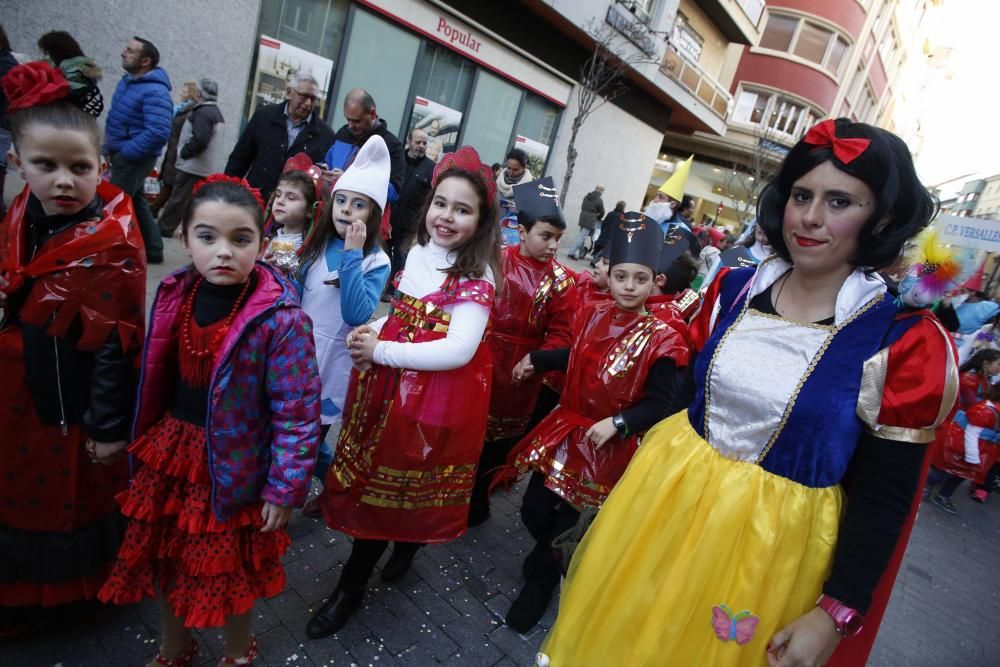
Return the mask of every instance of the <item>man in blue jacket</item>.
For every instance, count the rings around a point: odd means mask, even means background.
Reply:
[[[143,188],[146,176],[151,172],[162,149],[170,137],[173,114],[173,103],[170,95],[171,85],[166,71],[158,66],[160,54],[150,41],[134,36],[126,45],[121,55],[123,68],[126,73],[119,82],[115,91],[106,124],[104,152],[111,157],[112,182],[132,197],[138,221],[146,248],[147,261],[152,264],[163,263],[163,243],[158,226],[145,198]]]

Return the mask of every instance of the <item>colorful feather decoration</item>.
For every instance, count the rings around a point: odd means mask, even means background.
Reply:
[[[958,287],[968,276],[974,267],[972,250],[944,245],[940,241],[938,227],[930,227],[921,232],[905,258],[906,272],[899,285],[900,300],[909,305],[920,307],[928,306]]]

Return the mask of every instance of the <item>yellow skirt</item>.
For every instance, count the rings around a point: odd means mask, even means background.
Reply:
[[[843,501],[840,487],[808,488],[752,465],[723,457],[694,431],[683,411],[651,430],[576,552],[562,594],[557,621],[542,647],[538,662],[556,667],[585,667],[659,665],[710,666],[767,665],[766,646],[777,631],[812,608],[830,571]]]

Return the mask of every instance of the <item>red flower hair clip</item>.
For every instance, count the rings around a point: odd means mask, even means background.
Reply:
[[[70,92],[69,84],[63,72],[43,60],[12,67],[0,82],[8,101],[8,112],[13,112],[35,106],[47,104],[67,97]]]
[[[253,197],[262,211],[266,208],[260,190],[251,186],[245,178],[239,178],[218,173],[208,176],[196,184],[192,190],[192,194],[196,193],[203,186],[213,183],[221,183],[223,182],[238,185],[246,189]]]
[[[836,126],[834,119],[827,119],[812,127],[806,134],[803,141],[818,148],[825,147],[830,147],[835,157],[843,163],[848,164],[865,152],[871,143],[870,139],[860,138],[838,138],[835,133]]]
[[[463,146],[454,152],[443,155],[434,170],[432,178],[432,188],[436,188],[442,173],[453,168],[457,168],[470,172],[481,180],[487,193],[487,205],[491,208],[495,205],[497,190],[491,167],[483,163],[475,149],[470,146]]]
[[[321,201],[323,194],[322,171],[311,159],[305,152],[300,152],[287,160],[282,170],[282,174],[292,171],[300,171],[304,172],[313,180],[316,190],[316,199]]]

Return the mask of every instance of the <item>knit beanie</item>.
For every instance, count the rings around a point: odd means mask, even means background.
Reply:
[[[390,176],[390,158],[387,146],[381,136],[373,135],[365,143],[357,154],[353,162],[334,184],[333,192],[345,190],[366,195],[379,205],[380,209],[385,210]]]
[[[198,80],[197,87],[201,95],[205,101],[213,101],[217,100],[218,94],[218,84],[213,80],[206,78]]]

